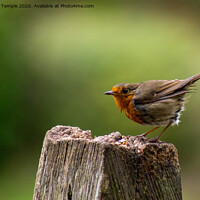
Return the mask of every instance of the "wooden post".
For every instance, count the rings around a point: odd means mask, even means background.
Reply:
[[[92,139],[90,131],[83,131],[77,127],[63,126],[56,126],[47,132],[44,142],[38,168],[34,192],[33,200],[181,200],[182,198],[180,169],[177,150],[173,144],[168,144],[163,142],[153,143],[148,138],[140,136],[134,136],[122,137],[119,132],[112,133],[108,135],[97,137]]]

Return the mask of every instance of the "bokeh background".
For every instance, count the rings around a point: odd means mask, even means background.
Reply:
[[[96,8],[50,9],[0,9],[0,119],[0,200],[25,200],[32,199],[34,185],[43,139],[47,130],[56,125],[66,125],[77,126],[84,130],[90,129],[94,137],[115,131],[119,131],[124,135],[137,135],[149,130],[149,127],[144,127],[133,122],[120,113],[110,96],[105,96],[104,92],[111,89],[113,85],[122,82],[138,82],[153,79],[184,79],[200,72],[200,18],[199,10],[200,6],[198,1],[192,0],[187,3],[175,1],[150,2],[142,1],[123,2],[119,1],[100,2],[94,1],[81,1],[82,4],[94,4]],[[182,174],[183,196],[185,200],[199,200],[200,191],[200,83],[197,83],[197,89],[191,96],[181,119],[182,123],[178,126],[169,128],[161,139],[174,144],[178,148]],[[150,136],[155,137],[158,131]],[[50,2],[55,4],[55,0]]]

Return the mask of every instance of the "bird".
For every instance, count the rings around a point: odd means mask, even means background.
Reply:
[[[164,126],[164,128],[157,137],[152,140],[156,142],[167,129],[172,125],[178,125],[180,121],[179,119],[181,113],[184,109],[184,105],[186,101],[186,94],[191,92],[195,82],[200,79],[200,74],[198,74],[188,78],[184,80],[177,80],[179,79],[171,80],[150,80],[138,83],[121,83],[113,86],[111,91],[104,92],[104,94],[113,96],[116,104],[119,109],[124,112],[128,118],[142,125],[147,126],[156,126],[151,130],[143,134],[140,136],[145,136],[159,128]]]

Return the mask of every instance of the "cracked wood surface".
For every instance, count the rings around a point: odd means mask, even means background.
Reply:
[[[47,132],[44,141],[37,174],[36,179],[33,200],[135,200],[181,200],[182,198],[180,169],[177,150],[174,145],[162,142],[155,143],[151,142],[148,138],[140,136],[132,136],[122,137],[119,132],[112,133],[108,135],[97,137],[92,139],[90,131],[83,131],[77,127],[63,126],[56,126]]]

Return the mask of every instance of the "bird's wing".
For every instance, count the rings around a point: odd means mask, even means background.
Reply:
[[[184,80],[152,80],[144,82],[141,82],[135,92],[135,96],[133,98],[133,102],[136,104],[144,104],[171,98],[176,97],[182,95],[182,96],[185,94],[190,92],[190,89],[189,89],[193,84],[195,82],[200,79],[200,74],[197,74],[197,75],[190,77]]]
[[[188,89],[184,87],[188,84],[187,78],[186,80],[154,80],[148,81],[141,83],[137,90],[136,89],[136,94],[134,98],[134,103],[139,104],[143,104],[150,103],[161,100],[174,97],[180,95],[184,94],[188,92]]]

